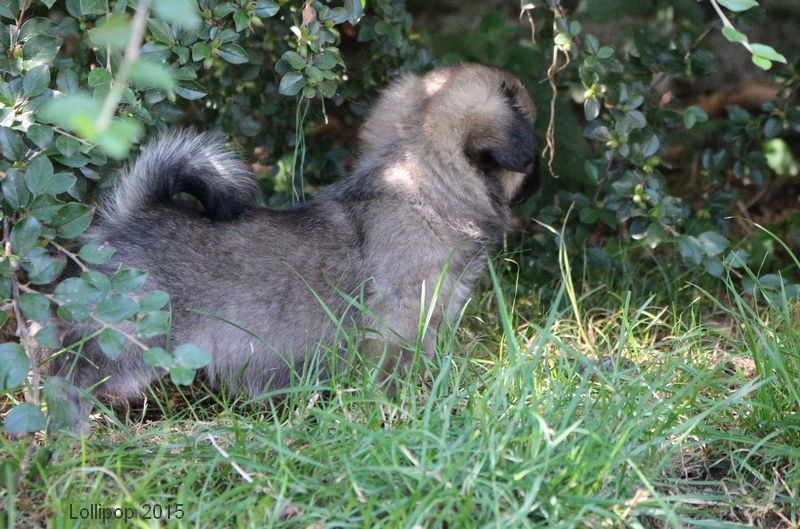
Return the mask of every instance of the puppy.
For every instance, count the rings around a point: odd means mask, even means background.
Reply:
[[[145,289],[162,289],[170,294],[172,313],[171,344],[192,343],[212,353],[206,375],[212,384],[255,395],[287,386],[293,369],[307,361],[307,356],[337,345],[337,328],[355,331],[367,353],[397,363],[407,351],[433,352],[436,327],[456,317],[476,279],[483,273],[488,254],[509,226],[511,207],[526,200],[538,186],[536,143],[533,131],[534,107],[523,85],[507,72],[470,63],[436,70],[424,76],[406,75],[391,85],[378,100],[361,132],[361,152],[353,173],[306,203],[281,211],[253,207],[258,190],[246,166],[212,136],[184,131],[164,135],[147,145],[120,179],[119,184],[99,206],[100,216],[83,241],[107,242],[118,250],[102,271],[113,273],[120,265],[148,271]],[[71,379],[76,386],[119,398],[137,397],[146,384],[164,373],[142,361],[142,348],[131,344],[113,361],[92,341],[51,363],[55,372]],[[190,193],[202,203],[202,211],[174,202],[177,192]],[[76,325],[66,328],[65,344],[76,343],[89,329]],[[420,336],[420,307],[430,316],[427,332]],[[147,341],[150,346],[165,346],[164,339]],[[90,409],[89,403],[81,403],[84,416]],[[356,311],[353,298],[363,307]]]

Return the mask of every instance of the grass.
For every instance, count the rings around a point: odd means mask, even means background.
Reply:
[[[79,440],[63,437],[33,444],[3,439],[0,468],[6,489],[1,493],[6,527],[231,527],[340,528],[692,527],[719,528],[747,526],[786,528],[800,527],[800,317],[796,300],[742,295],[734,283],[720,285],[683,275],[664,286],[661,271],[647,272],[645,262],[624,278],[603,277],[573,285],[568,275],[542,289],[520,294],[515,266],[497,261],[465,315],[458,333],[442,333],[438,354],[398,384],[398,393],[390,398],[378,388],[369,370],[357,367],[337,371],[330,383],[301,382],[282,405],[265,411],[198,390],[156,392],[149,405],[156,413],[133,412],[122,427],[98,424],[92,436]],[[102,510],[86,511],[91,520],[73,519],[94,506],[129,509],[130,520],[99,520]],[[17,482],[12,474],[24,460],[24,476]]]

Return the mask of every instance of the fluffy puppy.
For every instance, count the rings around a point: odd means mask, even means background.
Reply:
[[[470,63],[436,70],[424,76],[406,75],[391,85],[378,100],[361,132],[361,152],[353,174],[320,192],[313,200],[283,211],[253,207],[258,189],[245,165],[212,136],[184,131],[163,135],[146,146],[99,208],[101,215],[84,240],[106,242],[118,250],[104,271],[110,273],[124,265],[149,272],[145,288],[169,291],[172,310],[171,344],[192,343],[212,353],[207,375],[212,384],[243,390],[253,396],[288,385],[292,369],[307,361],[307,356],[337,345],[336,328],[356,330],[364,349],[395,362],[407,350],[433,351],[435,328],[454,319],[484,268],[488,253],[509,226],[511,207],[524,201],[537,188],[537,148],[533,130],[534,108],[523,84],[506,72]],[[108,358],[92,341],[53,362],[54,369],[82,388],[95,387],[97,393],[123,398],[138,397],[144,385],[163,373],[143,362],[141,348],[130,344],[114,361]],[[174,202],[176,192],[190,193],[204,205],[201,211]],[[75,326],[66,328],[65,345],[78,340],[88,329]],[[419,337],[421,305],[430,317],[427,333]],[[164,347],[164,339],[147,342]],[[356,311],[353,298],[364,305]],[[83,414],[91,408],[82,402]]]

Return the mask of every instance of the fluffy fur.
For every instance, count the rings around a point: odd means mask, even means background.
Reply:
[[[418,343],[425,352],[433,351],[434,332],[417,337],[421,300],[427,308],[443,270],[447,267],[430,324],[432,330],[455,316],[484,268],[488,253],[509,225],[511,205],[527,199],[537,184],[533,105],[522,84],[508,73],[478,65],[463,65],[434,71],[424,76],[406,75],[389,87],[377,103],[361,132],[362,149],[353,175],[329,187],[309,202],[283,211],[252,207],[256,186],[240,161],[211,136],[181,132],[156,138],[122,176],[119,186],[101,205],[101,219],[87,235],[87,240],[105,241],[118,249],[106,272],[125,265],[149,272],[145,288],[169,291],[173,313],[172,344],[194,343],[213,354],[207,373],[211,382],[255,395],[287,385],[292,366],[301,365],[309,353],[336,345],[330,312],[347,328],[358,329],[365,349],[398,357]],[[88,342],[76,364],[66,354],[55,366],[82,388],[107,378],[96,391],[125,399],[139,395],[143,385],[162,374],[142,361],[140,349],[131,345],[114,362],[106,358],[95,344]],[[177,191],[191,193],[203,203],[203,211],[176,204],[171,197]],[[67,328],[66,344],[80,336],[85,328]],[[362,299],[366,310],[358,311],[346,299],[347,295]]]

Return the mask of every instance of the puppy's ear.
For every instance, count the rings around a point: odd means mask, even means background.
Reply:
[[[500,167],[507,170],[520,173],[529,173],[532,169],[537,155],[537,145],[532,125],[526,120],[521,111],[513,107],[513,117],[502,129],[501,135],[502,141],[497,145],[489,149],[490,154]]]
[[[503,169],[518,173],[531,173],[536,158],[537,146],[532,125],[520,109],[515,105],[510,98],[506,98],[506,104],[503,112],[493,116],[485,116],[486,123],[473,129],[467,144],[467,154],[482,170]]]

